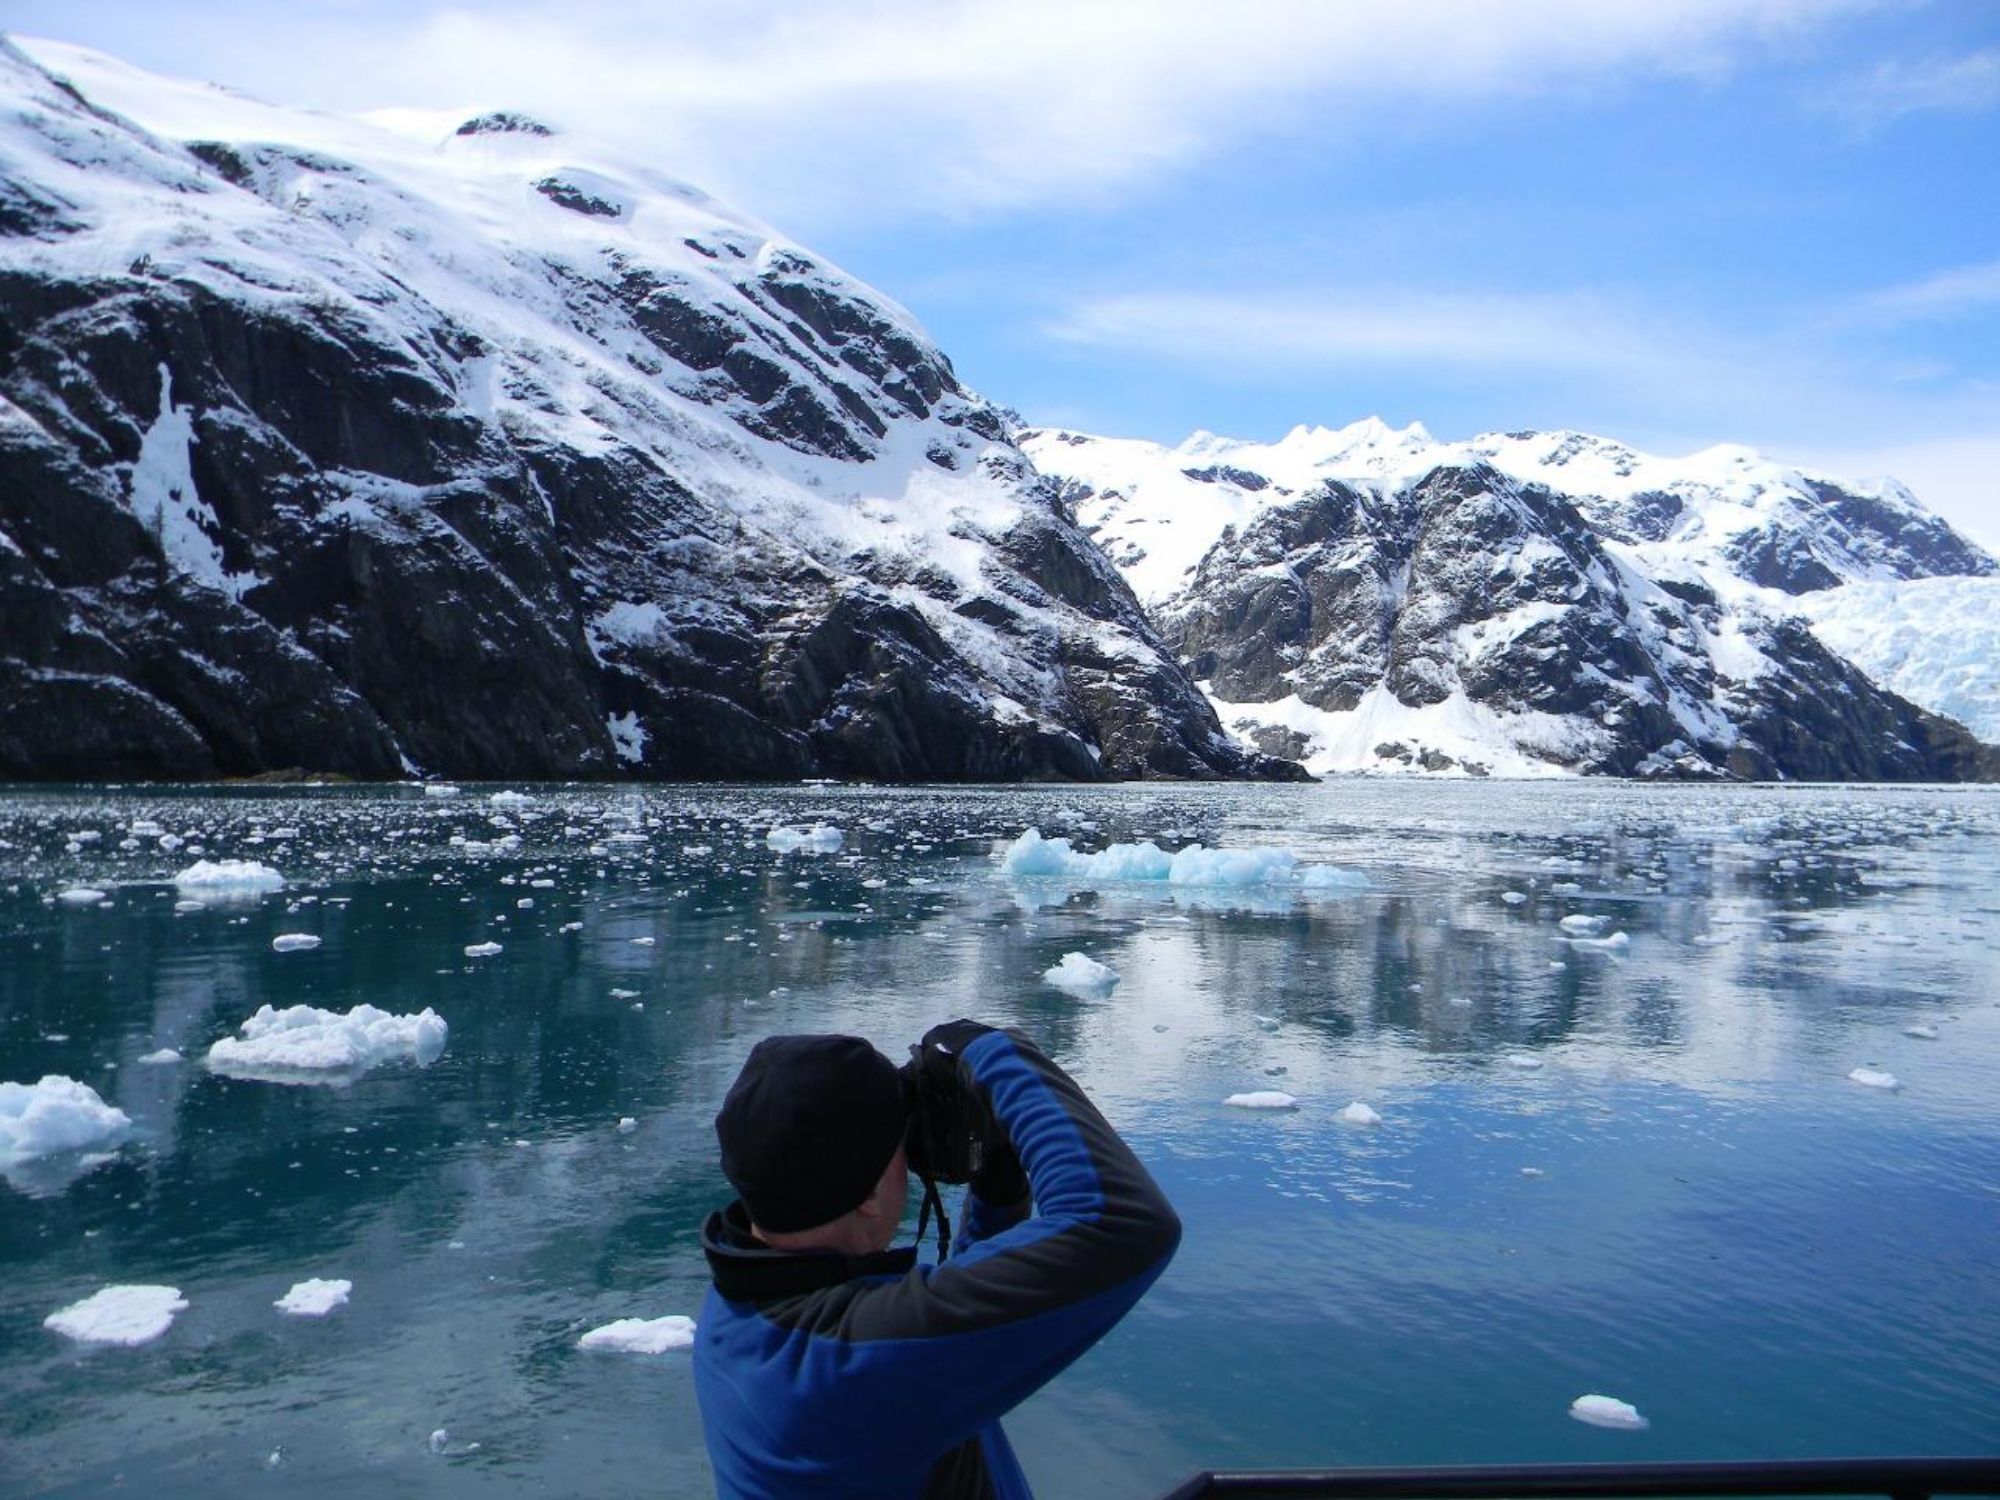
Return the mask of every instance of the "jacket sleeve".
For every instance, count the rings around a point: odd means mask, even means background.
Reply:
[[[1179,1243],[1180,1222],[1151,1176],[1072,1079],[1021,1036],[999,1031],[984,1034],[960,1054],[961,1080],[979,1091],[1010,1138],[1030,1181],[1034,1213],[993,1232],[998,1215],[1023,1213],[1024,1204],[998,1208],[973,1201],[971,1243],[941,1265],[852,1286],[851,1295],[800,1309],[819,1356],[835,1363],[828,1391],[850,1431],[901,1448],[940,1452],[970,1437],[1058,1374],[1117,1323],[1161,1274]]]

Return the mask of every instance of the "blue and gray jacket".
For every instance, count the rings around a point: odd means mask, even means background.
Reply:
[[[1068,1075],[1017,1034],[984,1033],[960,1053],[960,1083],[979,1091],[1018,1153],[1031,1193],[1011,1205],[989,1204],[970,1194],[952,1256],[940,1265],[918,1264],[914,1246],[862,1257],[777,1251],[756,1240],[741,1202],[708,1217],[702,1237],[714,1280],[698,1320],[693,1379],[721,1500],[790,1500],[794,1497],[936,1500],[940,1497],[1028,1497],[1031,1492],[997,1419],[1059,1373],[1117,1323],[1159,1276],[1179,1243],[1180,1221],[1142,1165]]]

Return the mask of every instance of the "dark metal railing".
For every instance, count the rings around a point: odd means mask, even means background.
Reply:
[[[1364,1500],[1597,1500],[1618,1497],[1803,1496],[1885,1496],[1892,1500],[1930,1500],[1934,1496],[2000,1495],[2000,1456],[1990,1457],[1848,1459],[1745,1462],[1488,1466],[1203,1472],[1192,1477],[1160,1500],[1193,1500],[1210,1496],[1257,1500],[1273,1497],[1347,1497]]]

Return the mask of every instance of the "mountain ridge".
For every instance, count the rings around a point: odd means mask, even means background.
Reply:
[[[908,312],[757,221],[643,165],[605,156],[526,116],[489,112],[427,144],[340,117],[280,109],[232,92],[157,78],[80,48],[0,48],[0,710],[0,773],[18,776],[250,774],[295,765],[359,775],[992,778],[1295,775],[1226,737],[1125,586],[1015,446],[1001,411],[967,389]]]
[[[1923,627],[1905,609],[1901,677],[1886,685],[1827,642],[1837,627],[1848,652],[1867,625],[1810,603],[1833,590],[1952,578],[1969,594],[1990,587],[2000,606],[2000,568],[1891,479],[1858,485],[1772,463],[1733,444],[1670,460],[1581,432],[1490,433],[1456,443],[1370,418],[1339,429],[1300,426],[1270,445],[1197,433],[1178,447],[1043,428],[1022,433],[1023,444],[1132,582],[1227,721],[1248,739],[1315,769],[1822,779],[1992,778],[2000,759],[1941,709],[1915,662],[1945,657],[1907,644]],[[1966,712],[1965,662],[1954,659],[1955,709]]]

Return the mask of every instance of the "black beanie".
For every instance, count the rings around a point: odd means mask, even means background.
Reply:
[[[759,1228],[780,1233],[811,1229],[838,1219],[868,1199],[904,1136],[906,1115],[900,1077],[894,1064],[864,1039],[839,1035],[791,1035],[766,1038],[753,1049],[715,1119],[723,1170]]]

